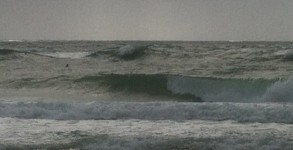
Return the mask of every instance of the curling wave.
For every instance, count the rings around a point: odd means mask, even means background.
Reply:
[[[72,90],[72,89],[84,91],[92,93],[97,93],[106,92],[110,94],[119,93],[124,93],[127,95],[136,95],[143,94],[151,96],[170,98],[174,98],[180,101],[204,102],[292,102],[293,96],[291,90],[293,86],[293,78],[286,80],[242,79],[226,79],[206,78],[190,77],[174,75],[154,74],[155,75],[137,74],[99,74],[101,75],[77,77],[65,76],[63,75],[50,78],[40,79],[28,78],[17,80],[1,82],[1,86],[8,88],[57,88],[60,90]],[[158,97],[150,100],[151,101],[158,101]]]

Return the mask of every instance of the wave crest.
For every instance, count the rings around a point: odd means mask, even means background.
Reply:
[[[291,77],[287,80],[283,81],[279,81],[275,83],[270,87],[268,88],[266,92],[263,96],[263,101],[276,102],[293,102],[293,91],[292,93],[293,85],[293,77]]]
[[[142,56],[145,52],[145,51],[147,48],[147,46],[133,45],[125,45],[127,46],[120,47],[117,51],[118,56],[124,59],[132,59]]]

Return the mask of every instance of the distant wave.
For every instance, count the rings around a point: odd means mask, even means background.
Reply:
[[[127,46],[120,47],[117,52],[118,56],[124,59],[132,59],[142,56],[145,52],[145,51],[147,48],[147,46],[135,45],[125,45]]]
[[[9,55],[15,53],[19,52],[18,51],[10,49],[0,49],[0,55]]]
[[[54,50],[46,50],[46,52],[42,52],[42,50],[34,49],[17,50],[9,49],[0,49],[0,57],[2,57],[2,60],[7,59],[15,58],[20,58],[22,57],[18,54],[29,54],[33,55],[49,57],[56,58],[64,58],[79,59],[87,56],[91,53],[87,52],[54,52]]]
[[[113,48],[102,50],[97,51],[92,53],[87,56],[90,57],[97,57],[101,55],[107,55],[113,57],[120,58],[118,59],[130,60],[138,58],[144,55],[146,51],[148,48],[148,46],[138,45],[128,45],[118,48]]]
[[[24,42],[24,40],[1,40],[0,42]]]
[[[287,50],[280,50],[274,53],[276,56],[280,57],[284,60],[289,61],[293,60],[293,50],[291,49]]]
[[[285,54],[284,56],[285,60],[291,60],[292,62],[293,58],[293,50],[288,50]]]
[[[113,48],[114,49],[107,49],[101,50],[94,52],[93,52],[86,57],[94,57],[92,58],[99,57],[101,55],[105,55],[114,56],[116,52],[117,49]]]
[[[15,50],[9,49],[0,49],[0,62],[1,60],[5,60],[16,59],[21,58],[21,56],[17,54],[20,54],[21,52]]]
[[[37,54],[41,55],[46,56],[57,58],[64,58],[79,59],[87,56],[91,53],[87,52],[38,52]]]

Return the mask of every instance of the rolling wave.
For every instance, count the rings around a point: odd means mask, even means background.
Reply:
[[[137,74],[99,74],[101,75],[77,77],[63,76],[65,75],[42,79],[26,78],[18,80],[6,81],[1,83],[1,87],[12,88],[57,88],[60,90],[78,90],[90,92],[91,94],[105,92],[110,94],[121,93],[131,96],[132,95],[140,95],[138,96],[146,95],[153,96],[154,99],[150,99],[150,101],[156,101],[156,97],[174,98],[180,101],[204,102],[292,102],[293,94],[290,92],[293,86],[293,79],[283,80],[245,79],[228,79],[206,78],[191,77],[174,75],[154,74],[155,75]]]
[[[17,59],[22,57],[20,55],[16,55],[22,52],[10,49],[0,49],[0,60],[4,60]]]
[[[135,74],[137,75],[131,74],[123,75],[113,74],[109,74],[111,75],[93,76],[85,76],[74,81],[77,83],[81,83],[94,84],[99,83],[100,87],[101,86],[107,87],[110,91],[114,92],[121,91],[128,93],[135,94],[140,94],[138,93],[146,94],[154,96],[162,96],[173,97],[198,102],[203,101],[198,97],[190,93],[176,93],[169,89],[168,84],[169,80],[167,75],[153,75]]]
[[[175,75],[153,74],[155,75],[137,74],[107,74],[109,75],[87,76],[73,80],[76,83],[86,84],[88,88],[94,85],[106,87],[112,92],[121,91],[132,94],[139,93],[144,93],[150,95],[158,95],[176,97],[183,99],[190,99],[195,102],[205,101],[212,102],[291,102],[293,97],[292,93],[290,91],[293,86],[293,78],[289,78],[288,80],[279,80],[251,79],[227,79],[207,78],[191,77]]]
[[[17,52],[17,51],[10,49],[0,49],[0,55],[9,55]]]

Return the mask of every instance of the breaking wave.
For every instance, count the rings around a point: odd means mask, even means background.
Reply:
[[[124,59],[132,59],[142,56],[147,48],[147,46],[131,45],[125,45],[127,46],[120,47],[117,52],[118,56]]]
[[[293,50],[288,50],[285,54],[284,56],[285,60],[291,60],[292,62],[293,58]]]
[[[144,55],[146,51],[148,48],[148,46],[136,45],[125,45],[127,46],[122,46],[118,48],[113,48],[101,50],[94,52],[88,55],[88,57],[97,57],[102,55],[106,55],[117,58],[125,60],[130,60],[138,58]]]
[[[293,91],[292,93],[293,85],[293,77],[291,77],[287,80],[283,81],[279,81],[275,83],[267,89],[266,93],[263,96],[263,101],[278,102],[293,102]]]
[[[106,120],[129,119],[156,120],[192,120],[194,119],[220,121],[225,120],[234,120],[240,122],[259,122],[266,123],[270,122],[283,123],[293,123],[293,104],[280,104],[270,103],[266,104],[260,103],[259,104],[253,103],[187,103],[165,102],[91,102],[87,103],[71,102],[0,102],[0,117],[11,117],[31,119],[47,119],[70,120]]]
[[[180,101],[204,102],[291,102],[293,96],[291,90],[293,86],[292,78],[285,80],[246,79],[225,79],[209,78],[191,77],[175,75],[153,74],[154,75],[138,74],[100,74],[100,75],[77,77],[65,76],[63,75],[50,78],[39,79],[29,78],[25,78],[17,80],[1,82],[1,87],[12,88],[57,88],[60,90],[79,90],[92,93],[92,94],[97,93],[123,93],[126,95],[147,95],[157,97],[149,101],[159,101],[158,97],[174,98]]]
[[[187,93],[195,95],[202,98],[203,101],[218,102],[254,102],[259,101],[258,97],[264,94],[267,88],[271,86],[275,82],[271,80],[257,79],[228,79],[206,78],[195,78],[191,77],[173,76],[168,76],[168,85],[169,89],[176,93]]]
[[[293,81],[292,77],[287,80],[275,80],[253,79],[224,79],[210,78],[190,77],[174,75],[154,74],[155,75],[137,74],[99,74],[101,75],[89,76],[85,76],[77,78],[63,75],[50,78],[40,79],[29,78],[19,79],[21,80],[6,81],[1,83],[1,87],[12,88],[57,88],[60,90],[72,90],[72,89],[85,91],[93,93],[98,93],[102,92],[115,93],[120,92],[130,95],[147,94],[145,95],[178,99],[179,101],[206,102],[292,102],[293,98],[291,90],[293,87]],[[159,100],[153,99],[149,101],[157,101]]]

